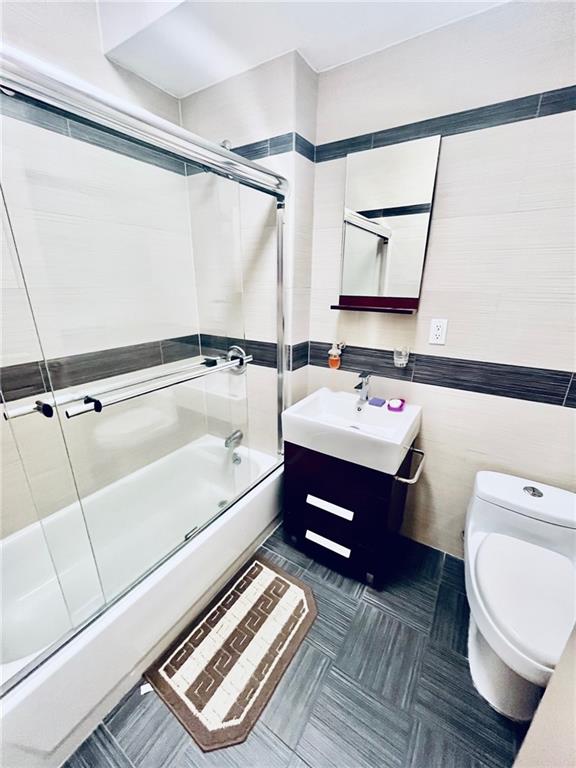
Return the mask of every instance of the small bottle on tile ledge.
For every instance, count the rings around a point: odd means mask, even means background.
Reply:
[[[328,356],[328,364],[330,368],[334,369],[338,369],[341,364],[341,352],[345,347],[345,343],[333,343],[329,351]]]

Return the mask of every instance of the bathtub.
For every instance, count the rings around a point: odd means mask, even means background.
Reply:
[[[98,721],[158,654],[257,546],[278,515],[281,467],[274,469],[278,459],[253,449],[237,448],[239,463],[232,461],[232,451],[224,448],[222,439],[207,435],[83,499],[82,507],[73,504],[1,541],[3,586],[2,673],[5,679],[24,673],[43,657],[47,658],[3,697],[3,751],[1,764],[16,768],[56,767],[77,747]],[[265,477],[228,508],[229,501]],[[68,640],[54,653],[49,652],[64,639]],[[209,523],[220,507],[225,511]],[[90,533],[88,541],[82,513]]]

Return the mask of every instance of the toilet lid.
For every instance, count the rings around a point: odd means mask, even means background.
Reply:
[[[572,563],[568,558],[558,553],[522,540],[496,533],[486,536],[479,548],[475,568],[480,593],[490,616],[501,633],[519,650],[532,660],[549,668],[554,668],[563,650],[576,619],[576,602],[575,571]]]

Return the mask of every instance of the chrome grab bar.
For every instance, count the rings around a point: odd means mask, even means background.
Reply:
[[[65,414],[68,419],[92,411],[101,412],[104,408],[183,383],[215,373],[214,372],[243,367],[253,359],[250,354],[243,357],[237,357],[232,360],[207,367],[202,365],[202,370],[190,370],[174,374],[169,374],[149,380],[151,385],[141,390],[136,387],[117,387],[108,394],[102,392],[86,396],[81,403],[66,409]]]
[[[86,412],[93,411],[100,412],[103,408],[101,395],[156,381],[165,382],[159,387],[148,390],[150,392],[209,374],[221,370],[233,368],[241,372],[245,369],[246,364],[253,361],[253,356],[247,354],[239,347],[231,347],[227,357],[218,358],[206,357],[203,362],[185,366],[176,370],[157,373],[151,376],[141,377],[133,377],[120,384],[116,383],[100,386],[96,394],[88,395],[83,392],[69,391],[59,395],[50,396],[51,403],[39,400],[34,403],[11,408],[5,405],[3,411],[4,418],[8,420],[39,412],[48,418],[53,416],[55,406],[81,402],[79,413],[66,413],[68,418]],[[177,381],[172,379],[177,376],[187,376]],[[197,375],[188,377],[189,372]],[[69,412],[77,409],[70,407]]]
[[[396,475],[394,479],[400,482],[411,485],[416,483],[419,479],[421,475],[424,466],[425,458],[425,454],[422,450],[411,447],[409,450],[414,453],[418,454],[421,458],[417,470],[415,474],[412,478],[403,478],[397,475]]]

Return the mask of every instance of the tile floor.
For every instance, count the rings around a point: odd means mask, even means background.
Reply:
[[[204,754],[153,691],[141,696],[138,686],[126,696],[64,766],[71,768],[504,768],[511,766],[525,731],[494,712],[475,692],[470,679],[466,657],[468,614],[461,561],[405,539],[401,541],[403,567],[393,582],[380,593],[321,566],[287,544],[278,529],[265,544],[260,553],[312,585],[320,613],[248,739],[241,745]]]

